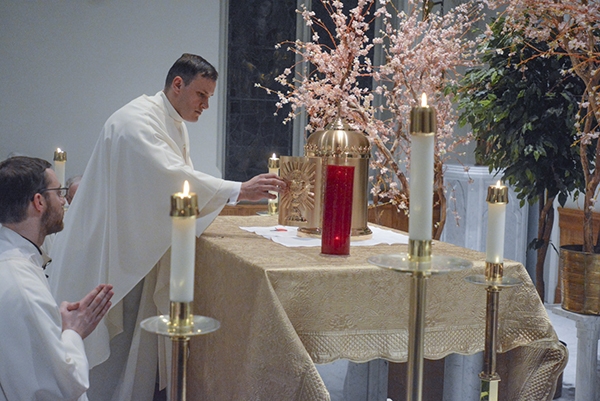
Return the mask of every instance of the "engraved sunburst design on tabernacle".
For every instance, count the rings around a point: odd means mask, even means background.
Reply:
[[[288,189],[281,195],[280,202],[280,212],[287,211],[285,221],[292,223],[307,222],[307,212],[313,210],[315,206],[314,192],[315,174],[316,169],[315,164],[310,162],[305,158],[297,158],[297,160],[286,161],[283,157],[282,160],[280,174],[282,179],[287,183]]]

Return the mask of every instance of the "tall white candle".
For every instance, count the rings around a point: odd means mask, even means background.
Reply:
[[[170,294],[170,298],[171,302],[193,302],[196,233],[197,203],[197,196],[193,193],[189,193],[189,182],[185,181],[182,193],[176,193],[172,195],[171,200],[172,232],[171,255]]]
[[[496,185],[488,187],[488,194],[486,200],[488,204],[488,222],[486,242],[486,262],[498,264],[503,263],[503,257],[505,230],[505,225],[506,205],[508,202],[508,190],[506,186],[501,185],[499,180]]]
[[[53,157],[54,165],[54,170],[61,187],[65,187],[65,176],[66,164],[67,156],[66,151],[62,151],[59,147],[54,153],[54,159]]]
[[[434,139],[436,127],[435,122],[435,109],[427,105],[427,97],[423,94],[421,107],[414,107],[411,111],[411,153],[409,215],[409,239],[414,240],[422,240],[427,241],[432,239],[433,184],[434,180]]]

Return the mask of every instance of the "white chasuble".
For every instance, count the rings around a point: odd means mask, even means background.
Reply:
[[[239,183],[222,180],[194,170],[189,154],[189,142],[187,130],[181,118],[163,93],[159,92],[154,96],[141,96],[114,113],[107,121],[85,170],[77,193],[65,216],[65,229],[56,236],[52,251],[53,264],[48,273],[52,292],[58,302],[65,300],[79,300],[100,282],[114,285],[113,307],[97,328],[84,342],[91,368],[109,358],[109,340],[123,331],[123,298],[150,273],[170,247],[171,235],[170,198],[173,193],[182,191],[184,181],[189,180],[191,192],[197,193],[200,216],[197,221],[197,236],[201,234],[214,219],[239,187]],[[156,270],[157,278],[151,290],[145,289],[139,308],[140,315],[152,315],[169,313],[169,273]],[[143,300],[154,302],[151,312]],[[161,269],[169,263],[162,258]],[[136,366],[127,366],[130,375]],[[154,349],[139,352],[158,352]]]

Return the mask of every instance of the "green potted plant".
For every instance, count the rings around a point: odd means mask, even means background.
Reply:
[[[544,300],[544,264],[554,219],[554,199],[564,206],[569,195],[583,189],[584,180],[577,147],[573,146],[577,138],[575,126],[578,102],[585,88],[576,77],[562,75],[560,71],[572,68],[568,57],[532,58],[536,51],[549,48],[545,43],[525,44],[517,32],[505,32],[505,18],[498,18],[491,26],[491,35],[483,47],[483,65],[468,71],[461,83],[459,91],[460,125],[470,124],[477,142],[476,157],[480,163],[499,173],[515,190],[522,206],[525,202],[539,203],[538,237],[529,246],[537,250],[535,281],[539,296]],[[530,59],[526,68],[519,68],[524,59]]]
[[[567,58],[571,61],[571,68],[562,70],[561,74],[574,76],[586,87],[578,104],[578,110],[574,124],[577,135],[573,145],[578,147],[580,163],[584,179],[583,206],[582,245],[567,247],[561,245],[562,303],[563,308],[582,313],[600,314],[600,300],[597,289],[600,285],[600,255],[594,245],[594,230],[592,216],[600,182],[600,169],[596,168],[596,156],[600,154],[599,130],[600,109],[600,2],[585,0],[510,0],[506,9],[506,27],[508,32],[523,32],[523,45],[534,48],[536,52],[520,64],[524,68],[528,68],[529,63],[538,58],[557,56]],[[547,49],[537,49],[533,47],[535,42],[548,44]]]

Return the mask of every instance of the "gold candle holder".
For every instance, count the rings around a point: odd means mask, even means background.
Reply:
[[[177,193],[171,196],[171,200],[170,217],[198,217],[199,215],[197,196],[193,193],[185,194]]]
[[[277,215],[279,207],[279,193],[272,191],[269,192],[277,196],[277,198],[273,199],[268,199],[268,215]],[[280,167],[279,157],[278,159],[274,153],[270,159],[269,157],[268,164],[268,172],[274,174],[279,175]]]
[[[488,203],[502,203],[506,204],[509,202],[508,193],[508,187],[501,185],[494,186],[488,186],[486,201]]]
[[[59,148],[57,148],[57,149],[54,153],[53,161],[57,162],[66,162],[67,160],[67,153]]]

